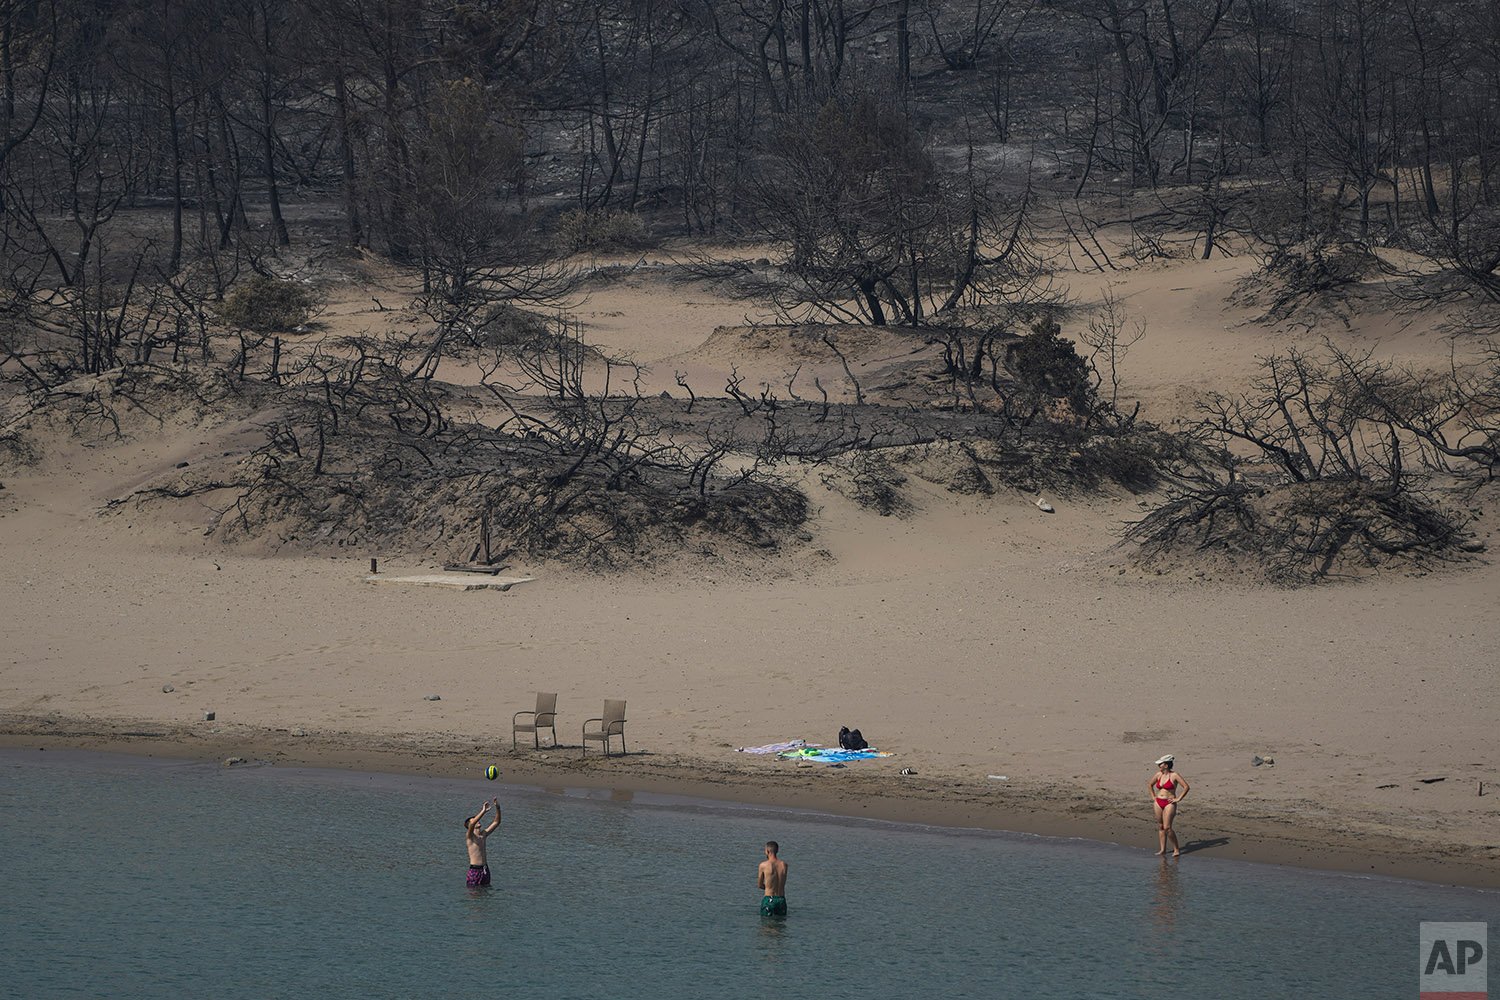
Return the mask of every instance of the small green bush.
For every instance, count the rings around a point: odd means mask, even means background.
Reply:
[[[256,274],[236,284],[226,297],[219,311],[220,320],[231,327],[263,333],[293,330],[307,323],[319,302],[313,291],[299,282]]]
[[[1035,322],[1032,331],[1007,348],[1005,361],[1008,369],[1022,385],[1052,399],[1066,400],[1076,414],[1086,414],[1093,408],[1094,390],[1087,362],[1077,353],[1074,343],[1060,336],[1060,326],[1049,316]]]

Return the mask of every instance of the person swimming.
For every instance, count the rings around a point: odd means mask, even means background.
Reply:
[[[1174,755],[1168,754],[1155,761],[1158,769],[1153,776],[1148,788],[1153,800],[1158,830],[1159,848],[1155,855],[1164,855],[1169,841],[1172,846],[1172,857],[1180,856],[1180,844],[1172,826],[1178,806],[1189,790],[1188,782],[1174,770],[1175,760]]]

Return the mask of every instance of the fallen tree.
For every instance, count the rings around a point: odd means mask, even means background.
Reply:
[[[1327,345],[1316,354],[1296,351],[1264,358],[1249,391],[1234,397],[1215,393],[1202,400],[1189,460],[1181,464],[1165,502],[1126,530],[1144,564],[1159,565],[1211,555],[1225,558],[1231,567],[1279,584],[1300,584],[1391,568],[1419,569],[1463,560],[1484,548],[1466,529],[1470,517],[1453,501],[1495,474],[1497,433],[1495,404],[1500,371],[1497,365],[1455,366],[1448,372],[1420,374]]]

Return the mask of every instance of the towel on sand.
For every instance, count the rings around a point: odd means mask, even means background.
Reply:
[[[807,746],[806,740],[796,739],[794,740],[755,747],[743,747],[737,748],[737,752],[756,754],[764,754],[779,753],[803,748]]]
[[[777,755],[784,759],[796,759],[829,764],[893,756],[892,752],[882,752],[872,748],[860,750],[849,750],[833,748],[806,747],[799,749],[782,752]]]

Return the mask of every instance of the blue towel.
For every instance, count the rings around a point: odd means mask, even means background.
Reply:
[[[783,752],[777,755],[784,759],[801,759],[828,764],[893,756],[892,753],[879,751],[874,748],[859,750],[850,750],[831,748],[808,748]]]

